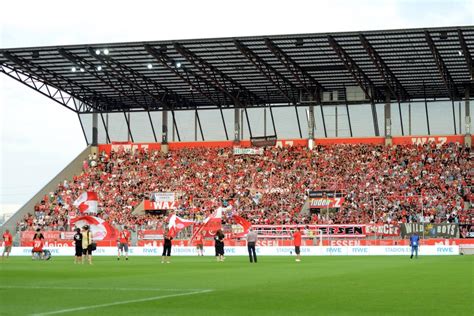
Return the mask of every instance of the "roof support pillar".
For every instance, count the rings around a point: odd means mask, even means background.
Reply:
[[[100,113],[101,118],[103,126],[104,126],[104,128],[106,136],[106,142],[107,144],[111,143],[110,137],[109,136],[108,127],[108,123],[106,125],[106,122],[104,120],[103,113]],[[107,116],[107,120],[108,122],[108,117]]]
[[[240,109],[236,107],[235,109],[234,107],[234,141],[236,144],[240,143],[240,135],[241,131],[240,122]]]
[[[377,115],[376,106],[374,101],[372,98],[371,103],[371,109],[373,121],[374,129],[375,136],[380,136],[380,133],[378,123],[378,119]]]
[[[426,96],[426,89],[424,81],[423,83],[423,88],[424,98],[425,112],[427,128],[428,135],[431,135],[430,126],[429,115],[428,108],[428,104]]]
[[[134,139],[131,130],[131,125],[130,112],[127,113],[125,110],[123,111],[125,120],[127,125],[128,133],[128,141],[134,142]]]
[[[153,123],[152,117],[151,116],[150,111],[147,111],[147,113],[149,120],[152,132],[154,139],[154,140],[157,144],[158,141],[156,136],[155,129]]]
[[[400,101],[398,101],[398,105],[399,115],[401,130],[402,136],[406,135],[404,133],[404,127],[402,113]]]
[[[309,98],[310,104],[309,103],[308,118],[308,145],[309,149],[313,149],[314,139],[315,120],[314,115],[314,96],[310,94]]]
[[[388,87],[386,89],[386,95],[385,93],[386,98],[384,108],[384,112],[385,132],[385,145],[390,146],[392,145],[392,132],[391,111],[391,106],[390,91]]]
[[[465,146],[467,147],[471,147],[472,145],[471,133],[470,128],[471,124],[470,109],[470,99],[469,101],[470,95],[470,88],[468,85],[465,90],[465,133],[466,131],[465,138]]]
[[[451,100],[452,106],[452,111],[453,121],[453,125],[454,135],[456,135],[457,134],[456,123],[455,109],[455,105],[454,100]],[[460,132],[461,134],[461,131]]]
[[[168,153],[168,112],[167,110],[163,110],[162,113],[162,136],[161,151],[164,153]]]
[[[92,115],[92,141],[91,145],[93,146],[97,146],[98,144],[98,114],[95,110]]]

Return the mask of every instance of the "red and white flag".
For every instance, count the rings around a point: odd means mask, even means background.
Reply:
[[[195,222],[191,220],[182,219],[174,214],[169,218],[168,227],[169,230],[168,233],[170,237],[175,237],[179,231],[180,231],[185,228],[194,224]]]
[[[193,235],[191,239],[192,241],[199,234],[201,234],[214,235],[218,230],[222,228],[222,214],[223,210],[222,208],[218,208],[218,209],[205,219],[201,225],[197,228]]]
[[[81,213],[97,213],[98,207],[98,200],[97,193],[93,192],[84,192],[74,201],[73,205],[78,208]]]
[[[88,225],[92,233],[92,236],[94,240],[116,241],[119,236],[118,230],[106,221],[100,218],[94,216],[86,215],[71,219],[70,224],[72,226],[79,227],[83,227],[84,225]]]
[[[242,217],[238,215],[234,214],[232,217],[235,222],[241,226],[242,226],[243,230],[242,232],[237,233],[233,234],[232,238],[239,238],[243,237],[247,234],[249,230],[252,225],[251,223]]]

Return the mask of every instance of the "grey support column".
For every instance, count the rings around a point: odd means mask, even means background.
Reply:
[[[240,143],[240,134],[241,130],[240,121],[240,109],[238,108],[234,108],[234,142],[236,143]]]
[[[94,111],[92,115],[92,146],[97,146],[98,144],[98,113]]]
[[[308,114],[309,114],[308,121],[308,145],[309,149],[312,149],[313,148],[314,138],[315,121],[314,116],[314,99],[313,95],[310,95],[310,102]]]
[[[465,90],[465,141],[465,146],[467,147],[471,147],[472,145],[471,133],[470,129],[471,125],[470,106],[470,100],[469,102],[470,94],[470,90],[468,85]]]
[[[168,112],[167,110],[163,110],[162,113],[162,136],[161,151],[165,153],[169,152],[168,151]]]
[[[373,121],[374,129],[375,136],[380,136],[379,128],[378,123],[377,113],[376,109],[376,105],[374,101],[372,99],[371,101],[371,107],[372,117]]]
[[[384,136],[385,134],[385,145],[389,145],[388,146],[392,145],[392,131],[391,110],[391,101],[390,96],[391,96],[390,92],[388,88],[386,88],[385,93],[386,97],[384,109],[384,113],[385,131]]]

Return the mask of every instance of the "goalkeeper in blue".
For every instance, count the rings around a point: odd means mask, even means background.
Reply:
[[[419,257],[418,256],[419,238],[419,236],[415,233],[413,233],[410,238],[411,255],[410,258],[411,260],[413,257],[414,252],[415,254],[415,258]]]

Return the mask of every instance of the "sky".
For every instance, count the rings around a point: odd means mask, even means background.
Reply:
[[[92,0],[72,1],[56,0],[28,1],[3,1],[0,23],[0,48],[96,43],[222,37],[352,31],[467,25],[474,25],[474,0],[421,0],[387,1],[379,0],[337,1],[265,0],[213,1],[209,0],[189,1],[102,1]],[[86,144],[77,115],[71,111],[4,75],[0,74],[0,216],[4,213],[12,213],[24,204],[83,150]]]

